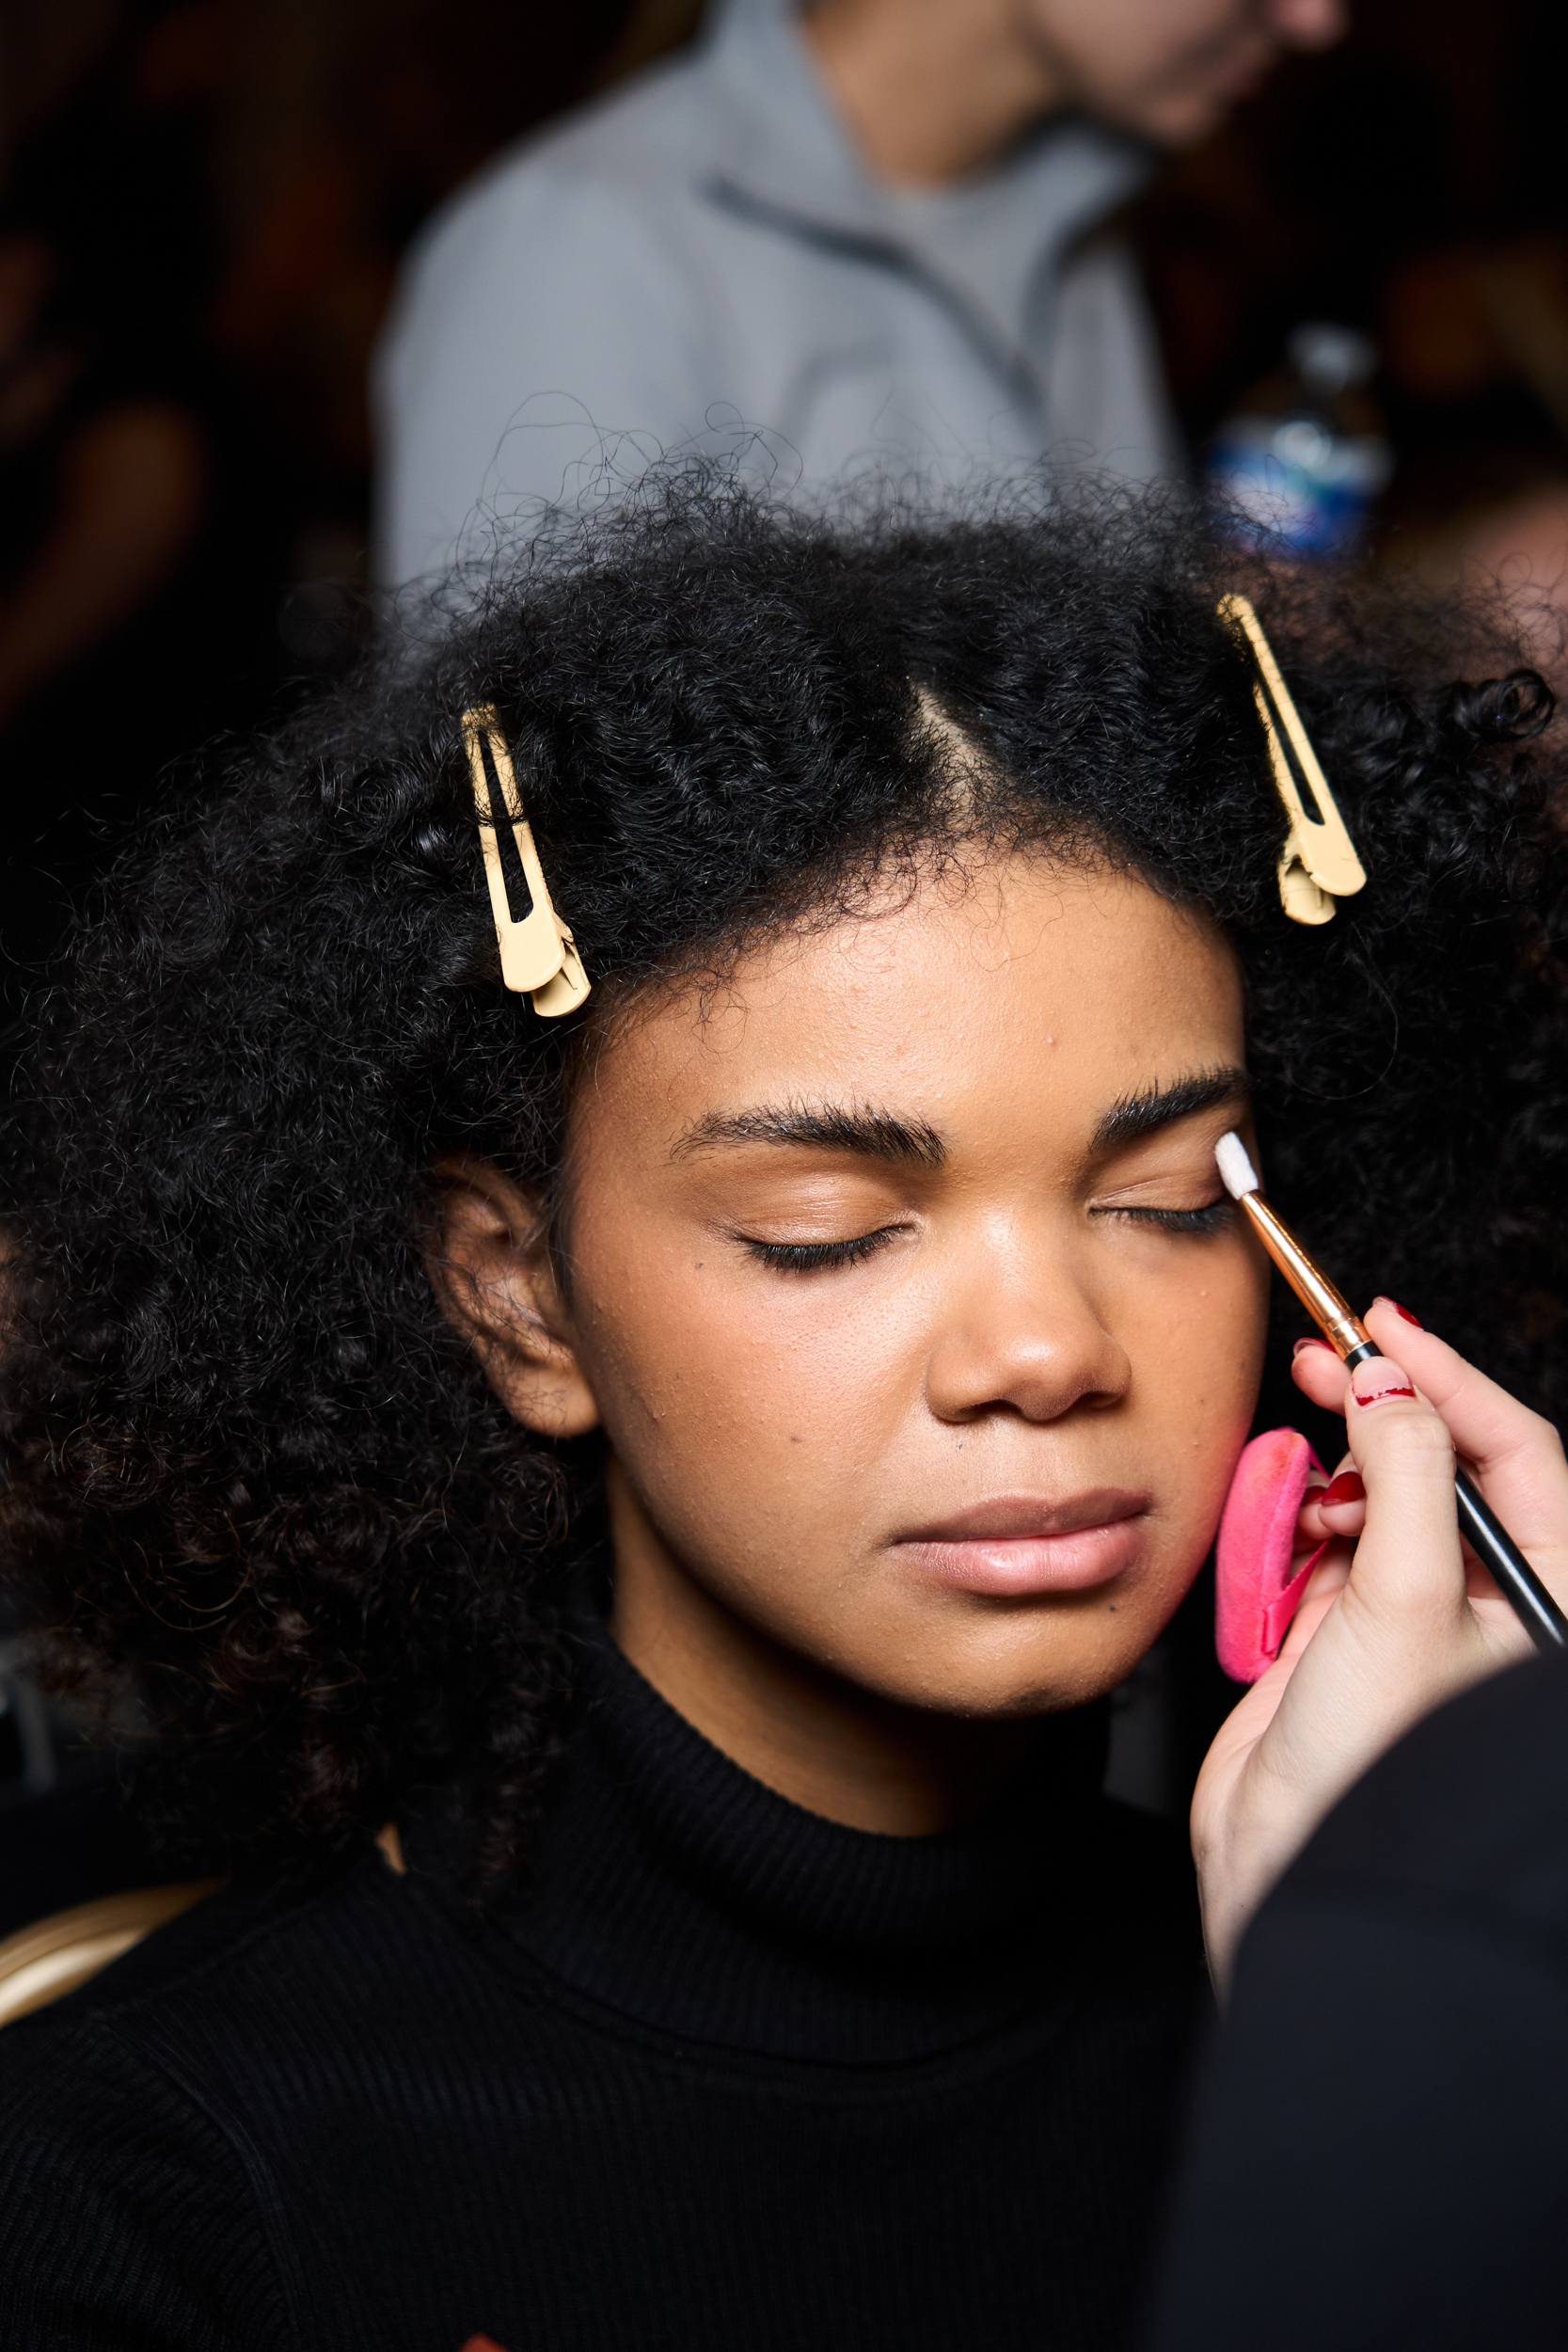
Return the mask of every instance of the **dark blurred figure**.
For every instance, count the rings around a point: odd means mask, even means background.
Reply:
[[[242,25],[232,0],[135,0],[65,101],[21,146],[0,206],[0,816],[6,852],[0,919],[4,1000],[11,1018],[63,927],[69,906],[161,793],[165,769],[221,723],[242,723],[259,709],[279,671],[271,622],[283,568],[265,452],[239,387],[209,349],[203,327],[221,268],[209,157],[214,110],[235,71]]]
[[[286,682],[333,668],[357,643],[368,462],[365,369],[403,245],[433,203],[518,128],[569,103],[601,67],[636,63],[652,26],[624,0],[594,0],[568,22],[503,1],[325,0],[307,13],[268,0],[118,0],[85,35],[73,81],[24,134],[0,193],[0,1018],[15,1019],[74,901],[149,813],[191,785],[191,756],[213,735],[245,730],[277,708]]]
[[[1421,1723],[1342,1801],[1259,1913],[1242,1946],[1232,2003],[1203,2091],[1148,2352],[1560,2352],[1568,2340],[1568,1661],[1556,1657],[1497,1677]]]

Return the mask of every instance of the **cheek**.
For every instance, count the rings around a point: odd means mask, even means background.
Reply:
[[[716,1249],[707,1263],[684,1251],[640,1259],[635,1269],[584,1254],[589,1278],[578,1282],[579,1353],[610,1442],[666,1531],[705,1551],[715,1543],[749,1550],[760,1529],[776,1548],[793,1527],[808,1542],[815,1521],[856,1516],[865,1478],[919,1392],[923,1353],[893,1300],[835,1298],[826,1283],[752,1280]]]
[[[1141,1418],[1158,1424],[1157,1445],[1172,1503],[1192,1528],[1213,1531],[1235,1462],[1250,1430],[1261,1374],[1267,1325],[1267,1273],[1255,1266],[1247,1250],[1238,1247],[1217,1256],[1200,1279],[1183,1284],[1180,1295],[1163,1301],[1148,1295],[1134,1311],[1139,1321],[1129,1342]]]

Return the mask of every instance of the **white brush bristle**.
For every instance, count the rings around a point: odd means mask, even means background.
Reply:
[[[1234,1132],[1227,1132],[1215,1145],[1215,1158],[1224,1184],[1231,1197],[1238,1200],[1259,1189],[1258,1176],[1243,1144]]]

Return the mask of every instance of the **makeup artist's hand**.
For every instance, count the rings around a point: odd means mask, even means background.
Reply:
[[[1346,1413],[1350,1453],[1333,1483],[1308,1492],[1300,1529],[1308,1545],[1330,1539],[1277,1660],[1227,1720],[1208,1755],[1195,1792],[1192,1823],[1212,1970],[1222,1992],[1246,1920],[1334,1803],[1414,1721],[1465,1686],[1532,1652],[1513,1610],[1459,1538],[1453,1473],[1456,1449],[1493,1507],[1560,1603],[1568,1603],[1568,1469],[1558,1433],[1387,1300],[1377,1301],[1365,1324],[1386,1356],[1367,1360],[1350,1376],[1326,1343],[1301,1343],[1293,1368],[1298,1386],[1319,1406]]]

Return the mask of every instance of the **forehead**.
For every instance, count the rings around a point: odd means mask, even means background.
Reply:
[[[697,1121],[764,1104],[851,1103],[926,1123],[956,1141],[1005,1132],[1037,1143],[1041,1121],[1064,1137],[1091,1129],[1117,1097],[1160,1079],[1243,1062],[1242,991],[1232,950],[1213,927],[1173,907],[1134,877],[1103,871],[1077,872],[1015,855],[963,877],[933,875],[864,913],[807,934],[766,941],[743,957],[719,990],[655,1001],[613,1036],[578,1104],[583,1135],[641,1154],[667,1156]]]

